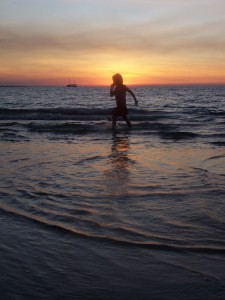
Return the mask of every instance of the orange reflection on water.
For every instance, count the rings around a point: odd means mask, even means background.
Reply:
[[[117,138],[117,137],[113,139],[112,149],[111,161],[114,169],[124,169],[124,170],[128,168],[129,164],[128,156],[129,144],[127,137]]]
[[[111,153],[109,157],[109,163],[107,166],[108,169],[105,172],[105,176],[106,174],[108,180],[105,182],[108,182],[107,187],[107,192],[114,195],[119,195],[124,196],[129,194],[129,187],[131,168],[135,163],[135,160],[130,152],[131,151],[128,136],[124,135],[119,135],[115,134],[112,140]]]

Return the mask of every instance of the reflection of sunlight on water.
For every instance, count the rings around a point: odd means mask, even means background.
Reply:
[[[128,156],[129,144],[127,137],[117,138],[116,136],[113,141],[111,158],[111,162],[115,170],[121,170],[127,173],[128,170],[127,169],[129,166]]]
[[[129,141],[127,136],[118,136],[120,137],[114,136],[113,141],[113,143],[111,149],[112,150],[111,154],[111,158],[112,170],[117,173],[118,176],[122,178],[125,173],[127,177],[129,174],[129,167],[136,162],[131,158],[130,152],[129,154],[130,146]]]
[[[127,136],[118,136],[114,135],[112,140],[112,144],[110,158],[108,167],[109,168],[105,173],[110,181],[108,187],[109,191],[115,194],[123,194],[123,195],[128,193],[128,184],[129,180],[130,168],[136,161],[131,157],[130,150],[130,144]]]

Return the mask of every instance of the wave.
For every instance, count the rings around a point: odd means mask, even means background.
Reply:
[[[111,110],[107,109],[97,108],[94,109],[90,108],[81,108],[77,109],[65,108],[57,107],[55,108],[38,108],[34,109],[18,108],[11,109],[5,108],[0,108],[0,114],[33,114],[37,113],[42,114],[54,114],[73,115],[81,115],[104,114]]]
[[[210,143],[216,146],[219,146],[224,147],[225,146],[225,142],[223,141],[214,141],[216,142],[212,142]]]
[[[49,132],[57,134],[86,134],[95,132],[96,133],[100,132],[100,133],[109,131],[111,133],[111,126],[105,121],[99,121],[101,122],[88,123],[68,122],[64,122],[60,124],[42,124],[30,123],[25,125],[29,130],[38,132],[40,133]],[[132,130],[141,134],[151,134],[155,135],[155,134],[159,135],[162,139],[170,139],[177,140],[195,138],[201,135],[190,131],[180,131],[179,126],[171,124],[171,125],[166,124],[159,122],[136,122],[133,126],[131,131],[127,128],[126,124],[119,126],[116,130],[119,132],[127,131],[132,132]]]
[[[107,115],[111,113],[110,109],[86,109],[81,108],[77,109],[57,108],[49,108],[27,109],[22,108],[20,109],[14,109],[0,108],[0,116],[2,120],[56,120],[79,119],[84,120],[93,119],[97,119],[101,116]]]
[[[5,139],[14,135],[19,135],[24,134],[24,129],[31,132],[43,133],[62,134],[77,134],[79,135],[95,133],[111,133],[111,118],[104,117],[99,120],[56,120],[49,122],[45,120],[32,120],[32,122],[12,122],[8,122],[4,123],[4,121],[0,123],[0,133],[4,134]],[[133,125],[131,130],[127,127],[125,123],[119,123],[116,132],[124,132],[135,133],[141,135],[156,135],[165,140],[171,140],[178,141],[184,139],[192,139],[204,137],[208,139],[212,138],[213,139],[223,138],[225,134],[201,134],[194,131],[195,127],[191,125],[187,130],[183,130],[182,126],[177,124],[154,120],[146,121],[136,121],[132,120]]]
[[[5,205],[1,204],[0,209],[5,213],[12,214],[18,217],[21,217],[29,220],[30,221],[37,222],[44,226],[48,226],[57,230],[63,231],[83,238],[86,238],[102,242],[106,242],[116,244],[123,246],[134,247],[138,247],[152,249],[178,252],[185,251],[204,253],[215,254],[225,254],[225,247],[216,247],[196,245],[196,246],[177,245],[169,243],[151,242],[142,242],[124,239],[120,238],[116,238],[105,235],[95,235],[90,233],[86,233],[60,222],[45,219],[44,217],[38,216],[34,214],[30,213]]]
[[[25,125],[30,131],[35,131],[40,133],[49,132],[58,134],[62,133],[83,134],[93,131],[93,126],[90,124],[69,123],[68,123],[66,122],[67,123],[59,124],[38,124],[32,123]]]
[[[165,139],[181,140],[182,139],[196,138],[197,137],[201,135],[198,134],[193,132],[181,131],[164,131],[160,132],[161,137]]]
[[[12,140],[11,135],[13,130],[18,131],[25,128],[29,131],[42,133],[47,132],[58,134],[81,134],[111,132],[111,108],[76,108],[74,109],[58,107],[56,108],[15,108],[11,109],[5,108],[0,108],[0,131],[2,138]],[[191,139],[202,138],[207,139],[209,143],[213,143],[217,146],[224,146],[224,132],[219,128],[211,131],[202,130],[202,126],[205,126],[204,122],[199,122],[199,117],[197,119],[193,112],[191,112],[187,119],[183,113],[160,110],[149,110],[141,108],[128,109],[133,126],[132,131],[139,134],[152,135],[157,135],[164,140],[172,140],[177,141],[185,139]],[[128,131],[126,124],[123,122],[121,126],[119,121],[118,131]],[[215,119],[213,124],[216,124]]]
[[[76,108],[74,109],[57,107],[59,108],[42,108],[32,109],[16,108],[12,109],[4,108],[0,108],[0,119],[3,120],[101,120],[110,115],[112,111],[112,108]],[[172,117],[171,113],[164,111],[157,111],[159,110],[150,111],[143,109],[129,109],[129,113],[132,117],[133,120],[155,120],[163,118],[168,118]]]
[[[225,158],[225,154],[220,154],[222,155],[213,156],[208,158],[207,160],[212,160],[216,159]]]

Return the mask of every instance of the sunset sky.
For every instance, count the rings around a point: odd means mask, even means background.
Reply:
[[[225,83],[225,0],[219,0],[57,0],[0,0],[0,85],[66,85],[69,79],[76,80],[79,85],[103,85],[111,83],[111,76],[117,72],[122,73],[128,84],[174,84],[197,83]]]

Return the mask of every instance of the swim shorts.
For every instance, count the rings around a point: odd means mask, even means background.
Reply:
[[[127,107],[117,107],[113,109],[112,114],[116,116],[126,116],[128,114],[128,110]]]

